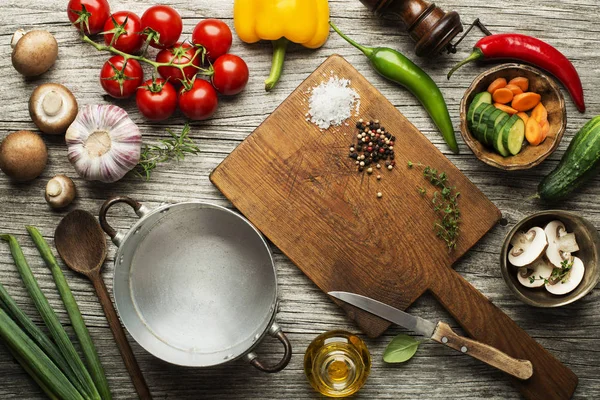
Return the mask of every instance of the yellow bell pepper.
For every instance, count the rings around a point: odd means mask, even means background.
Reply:
[[[241,40],[247,43],[254,43],[260,40],[268,40],[272,41],[274,48],[272,67],[270,76],[265,82],[265,88],[268,92],[274,87],[281,75],[286,49],[289,42],[297,43],[309,48],[319,48],[326,42],[329,35],[329,8],[327,0],[234,0],[234,24],[237,34]]]

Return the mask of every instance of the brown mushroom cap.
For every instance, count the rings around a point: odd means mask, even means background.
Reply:
[[[37,76],[42,74],[52,67],[56,60],[58,55],[58,45],[56,40],[53,35],[46,31],[40,30],[34,30],[27,33],[17,41],[12,53],[12,62],[15,69],[24,76]]]
[[[78,108],[77,102],[71,91],[63,85],[54,83],[48,83],[38,86],[33,92],[29,101],[29,112],[33,122],[43,132],[49,134],[64,134],[69,126],[77,116]]]
[[[48,156],[46,145],[39,135],[29,131],[17,131],[6,136],[0,145],[0,169],[11,178],[17,181],[28,181],[36,178],[42,173],[46,165]]]
[[[74,200],[76,193],[76,189],[73,181],[68,177],[64,175],[57,175],[48,181],[45,192],[45,200],[52,208],[57,209],[66,207]]]

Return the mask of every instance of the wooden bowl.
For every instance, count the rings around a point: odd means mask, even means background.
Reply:
[[[472,83],[463,97],[460,105],[461,133],[463,139],[477,157],[485,163],[494,167],[506,170],[519,170],[531,168],[539,164],[551,154],[558,146],[563,136],[567,122],[564,98],[555,81],[544,74],[539,70],[530,66],[518,64],[502,64],[480,74]],[[544,142],[537,146],[531,146],[526,143],[520,153],[515,156],[503,157],[494,150],[480,143],[469,130],[466,118],[468,107],[476,94],[485,91],[491,82],[498,78],[503,77],[508,81],[519,76],[523,76],[529,79],[529,90],[540,94],[542,103],[547,109],[550,128],[548,135]]]
[[[588,294],[598,283],[600,279],[600,236],[594,226],[578,214],[560,210],[547,210],[530,215],[516,224],[506,237],[501,252],[501,271],[506,284],[517,298],[525,303],[533,306],[546,308],[557,307],[572,303]],[[574,232],[580,250],[573,254],[583,261],[585,268],[583,280],[576,289],[566,295],[555,295],[542,288],[528,288],[520,284],[517,278],[517,268],[511,265],[508,260],[508,253],[510,249],[510,242],[514,234],[520,231],[526,231],[535,226],[542,227],[554,220],[559,220],[563,222],[568,232]]]

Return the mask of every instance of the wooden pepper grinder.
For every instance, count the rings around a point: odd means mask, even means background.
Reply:
[[[429,3],[423,0],[359,0],[378,16],[387,16],[399,19],[404,23],[406,31],[416,43],[415,51],[417,55],[425,57],[434,56],[445,50],[454,53],[456,48],[449,42],[458,34],[464,30],[458,13],[453,11],[446,13],[433,3]]]

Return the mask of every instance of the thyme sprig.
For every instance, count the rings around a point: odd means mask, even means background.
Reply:
[[[176,134],[168,128],[167,131],[172,137],[167,139],[160,139],[158,145],[145,145],[142,150],[140,160],[134,171],[139,177],[149,180],[152,171],[161,163],[172,160],[180,161],[184,159],[187,154],[198,154],[200,150],[196,144],[189,138],[190,126],[186,123],[180,135]]]
[[[549,278],[545,278],[540,275],[537,279],[534,275],[529,277],[530,284],[532,284],[537,280],[543,280],[545,284],[556,284],[560,282],[565,283],[567,277],[573,266],[573,259],[562,260],[560,268],[554,268]]]
[[[440,172],[429,166],[423,166],[421,163],[415,164],[409,161],[408,168],[412,169],[415,165],[419,167],[423,167],[423,176],[436,188],[431,199],[434,211],[439,216],[434,225],[434,229],[437,237],[445,241],[449,251],[455,250],[460,231],[460,212],[458,204],[458,199],[461,192],[457,192],[455,187],[450,185],[448,178],[445,172]],[[419,187],[417,189],[421,196],[426,197],[427,192],[425,188]]]

